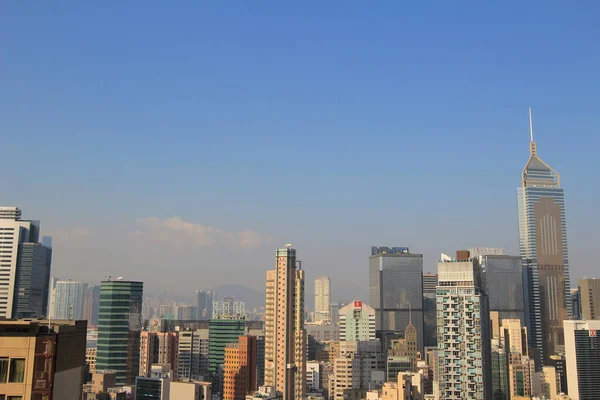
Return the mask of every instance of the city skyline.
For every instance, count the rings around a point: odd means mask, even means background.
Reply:
[[[59,276],[93,284],[110,275],[138,279],[142,270],[147,290],[197,290],[192,281],[201,280],[206,289],[233,280],[262,291],[261,272],[270,263],[269,249],[290,242],[303,249],[304,261],[316,268],[305,277],[311,282],[318,274],[332,277],[333,296],[348,292],[366,299],[368,294],[360,291],[365,249],[375,243],[402,243],[424,256],[424,270],[434,272],[439,253],[461,247],[483,245],[506,248],[507,254],[518,254],[515,224],[514,178],[521,170],[528,139],[527,107],[533,107],[539,151],[565,182],[570,268],[574,279],[593,274],[595,233],[600,217],[590,212],[599,193],[595,185],[594,151],[600,143],[597,135],[600,82],[593,78],[600,65],[591,30],[600,5],[590,4],[573,7],[538,7],[532,4],[424,7],[418,3],[381,5],[377,7],[320,5],[318,12],[308,7],[246,5],[240,8],[190,4],[188,12],[126,3],[113,11],[89,4],[58,10],[47,4],[36,6],[37,14],[17,2],[4,9],[6,40],[0,115],[6,148],[27,149],[33,154],[25,167],[18,152],[7,152],[4,172],[14,190],[0,192],[0,204],[20,206],[25,214],[44,221],[43,233],[54,237],[53,271]],[[488,221],[480,226],[459,224],[465,216]],[[453,189],[476,186],[476,197]],[[447,164],[446,154],[470,153]],[[129,15],[135,15],[140,27],[129,24]],[[158,33],[153,27],[164,22],[169,25]],[[446,202],[437,201],[439,192],[446,192]],[[300,220],[294,230],[283,228]]]

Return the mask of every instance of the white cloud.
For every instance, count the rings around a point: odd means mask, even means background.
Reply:
[[[183,246],[187,244],[191,244],[195,246],[206,247],[221,245],[230,246],[236,246],[244,248],[255,248],[269,242],[270,238],[252,230],[244,230],[238,233],[230,232],[216,228],[200,224],[183,221],[180,217],[174,217],[167,219],[161,219],[157,217],[147,217],[136,220],[141,227],[134,234],[135,237],[151,240],[152,239],[169,243],[175,246]]]

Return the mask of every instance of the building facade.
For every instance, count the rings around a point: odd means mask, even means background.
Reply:
[[[418,332],[418,342],[419,350],[423,352],[423,288],[422,284],[423,268],[422,254],[411,254],[408,248],[402,247],[375,247],[371,249],[369,278],[370,284],[370,305],[376,310],[376,328],[378,335],[382,340],[386,334],[400,332],[412,321]]]
[[[446,256],[438,264],[437,308],[438,343],[438,359],[437,378],[439,382],[439,400],[452,400],[471,399],[486,400],[491,398],[491,340],[488,301],[478,260],[470,257],[468,251],[457,251],[457,258],[453,260]]]
[[[423,273],[423,333],[424,347],[433,347],[437,346],[437,328],[436,305],[437,274],[433,273]]]
[[[265,386],[273,387],[276,391],[281,392],[285,400],[303,400],[305,396],[305,389],[307,337],[304,327],[304,271],[296,257],[296,250],[289,247],[276,250],[276,268],[267,272],[266,281],[265,348]]]
[[[533,136],[530,113],[530,127],[531,135],[529,159],[522,173],[522,183],[517,193],[520,255],[524,266],[528,273],[529,308],[527,318],[532,352],[539,368],[549,361],[549,356],[564,351],[563,321],[572,315],[570,296],[569,262],[568,257],[564,192],[561,187],[559,174],[539,158]]]
[[[81,399],[86,355],[86,321],[32,320],[1,320],[0,325],[0,394],[0,398],[41,400],[50,399]]]
[[[179,363],[178,354],[179,332],[158,332],[142,331],[140,335],[140,361],[138,375],[144,377],[149,377],[151,373],[151,368],[153,364],[170,365],[172,369],[173,379],[178,379],[178,369]]]
[[[485,279],[487,292],[489,300],[489,306],[490,312],[498,312],[498,317],[499,321],[506,319],[519,319],[522,326],[526,326],[525,313],[527,306],[527,272],[522,265],[522,260],[520,256],[500,255],[482,255],[480,260]]]
[[[329,278],[324,276],[315,278],[315,306],[314,321],[319,322],[324,320],[329,321],[331,320],[329,314],[330,310],[331,298],[331,282]]]
[[[246,313],[245,306],[245,302],[241,301],[235,301],[233,297],[225,297],[223,301],[213,301],[212,312],[212,319],[225,318],[230,318],[234,317],[239,319],[241,318],[245,318]]]
[[[102,281],[101,286],[97,350],[97,370],[116,370],[116,385],[135,384],[135,378],[138,374],[139,364],[140,336],[142,325],[141,317],[143,293],[143,282],[116,280],[118,281]]]
[[[0,207],[0,279],[0,318],[30,317],[39,318],[47,315],[51,257],[52,249],[39,243],[40,221],[21,220],[21,209],[14,207]]]
[[[53,289],[51,297],[52,311],[51,317],[54,319],[76,319],[74,320],[83,319],[83,315],[84,307],[83,308],[84,299],[87,293],[87,284],[70,280],[57,280]]]
[[[178,332],[178,362],[177,375],[178,379],[183,380],[205,381],[209,379],[209,329],[182,330]]]
[[[83,316],[82,318],[88,321],[88,326],[97,326],[98,322],[98,317],[100,301],[100,286],[92,286],[87,288],[87,290],[85,294],[83,310]]]
[[[245,319],[235,319],[211,319],[209,325],[209,375],[212,379],[213,385],[213,392],[218,393],[222,393],[223,387],[223,367],[225,359],[225,349],[227,344],[233,343],[237,342],[239,337],[244,335],[245,323]]]
[[[579,281],[579,294],[581,313],[581,318],[585,320],[595,320],[600,319],[600,279],[593,278],[591,279],[585,278],[580,280]]]
[[[375,310],[358,299],[355,299],[353,302],[341,308],[339,312],[339,335],[341,341],[367,341],[376,339],[376,333]]]
[[[590,320],[588,321],[564,321],[566,367],[567,377],[568,395],[575,400],[587,400],[598,399],[600,392],[600,340],[597,335],[600,330],[600,320]]]
[[[256,363],[257,357],[257,338],[253,336],[240,336],[237,343],[230,343],[226,345],[225,350],[224,376],[223,393],[223,400],[245,400],[246,396],[256,391],[257,387],[257,367]]]

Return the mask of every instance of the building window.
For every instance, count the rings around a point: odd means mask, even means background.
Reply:
[[[8,365],[9,361],[8,358],[0,358],[0,383],[6,383],[7,379],[8,371]],[[0,400],[4,400],[1,397]]]
[[[23,383],[24,381],[25,363],[25,359],[10,359],[10,367],[9,382],[14,383]],[[10,400],[10,396],[9,399]]]
[[[8,396],[7,400],[23,400],[22,396]],[[0,398],[0,400],[4,399],[2,398],[4,397]]]

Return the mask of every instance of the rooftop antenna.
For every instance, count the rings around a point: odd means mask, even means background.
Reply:
[[[533,134],[532,123],[532,110],[530,106],[529,108],[529,118],[530,136],[530,141],[533,142],[534,142]]]

